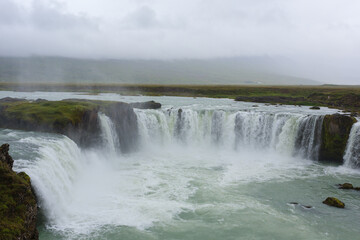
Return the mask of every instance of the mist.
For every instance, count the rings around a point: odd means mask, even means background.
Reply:
[[[272,72],[282,75],[313,80],[319,83],[360,85],[360,70],[358,66],[360,59],[360,17],[358,13],[360,2],[355,0],[342,1],[338,0],[321,0],[317,1],[303,0],[288,1],[284,0],[228,0],[224,1],[200,0],[167,1],[163,0],[126,0],[116,1],[112,0],[96,1],[75,0],[71,1],[55,0],[1,0],[0,5],[0,56],[6,57],[51,56],[60,56],[69,58],[102,60],[108,59],[180,61],[191,60],[208,60],[232,58],[252,58],[261,59],[266,58],[275,60],[265,68],[273,67]],[[243,61],[239,61],[240,68],[244,65]],[[288,84],[292,84],[293,79],[289,78]]]

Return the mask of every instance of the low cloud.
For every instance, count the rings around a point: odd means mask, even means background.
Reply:
[[[360,17],[358,13],[360,2],[356,0],[320,0],[316,1],[306,0],[223,0],[186,0],[178,1],[156,0],[106,0],[100,1],[84,0],[0,0],[0,55],[24,56],[33,54],[42,55],[55,55],[85,58],[121,58],[166,59],[189,58],[208,58],[242,56],[284,56],[307,68],[298,68],[298,73],[327,82],[352,83],[360,84],[360,71],[357,66],[360,61]]]

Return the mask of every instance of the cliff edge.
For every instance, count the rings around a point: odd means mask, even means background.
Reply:
[[[30,178],[25,172],[15,173],[12,169],[13,160],[9,154],[9,144],[3,144],[0,148],[0,240],[34,240],[38,239],[38,233],[36,228],[37,212],[37,204],[35,195],[31,186]]]

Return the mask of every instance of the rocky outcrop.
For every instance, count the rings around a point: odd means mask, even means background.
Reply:
[[[157,109],[161,108],[161,104],[154,101],[148,101],[146,102],[141,102],[129,103],[131,107],[141,109]]]
[[[323,203],[329,206],[331,206],[339,208],[344,208],[345,206],[345,204],[341,201],[338,199],[334,197],[328,197],[327,199],[323,201]]]
[[[130,105],[126,103],[116,102],[117,103],[112,103],[102,109],[102,110],[112,121],[115,125],[120,144],[120,148],[122,152],[128,152],[132,151],[136,149],[138,145],[138,137],[139,137],[137,121],[137,116],[133,109]]]
[[[360,187],[355,187],[350,183],[346,183],[342,184],[339,184],[339,189],[352,190],[360,191]]]
[[[102,112],[109,116],[115,125],[119,140],[122,152],[127,152],[137,147],[138,134],[137,117],[133,109],[130,104],[119,102],[97,101],[73,99],[69,99],[61,101],[51,101],[41,100],[32,102],[21,99],[7,98],[0,100],[0,127],[3,128],[56,133],[66,135],[82,147],[96,147],[101,141],[101,131],[99,122],[98,113]],[[142,105],[144,107],[148,107],[158,105],[154,102],[149,102]]]
[[[99,145],[101,132],[99,123],[98,114],[98,108],[94,108],[96,109],[87,110],[82,113],[81,119],[78,123],[74,124],[67,124],[65,127],[57,129],[54,125],[56,132],[67,136],[77,143],[82,147],[91,147]]]
[[[322,127],[321,138],[321,144],[319,156],[319,161],[325,161],[332,162],[340,164],[343,164],[343,158],[349,136],[352,126],[356,121],[356,119],[350,116],[338,114],[334,114],[332,115],[326,115],[324,118]]]
[[[9,148],[9,144],[3,144],[0,148],[0,239],[13,240],[33,240],[38,239],[38,233],[36,228],[37,212],[37,207],[36,198],[31,186],[30,178],[26,173],[22,172],[16,174],[12,169],[12,165],[13,161],[10,155],[8,154]]]

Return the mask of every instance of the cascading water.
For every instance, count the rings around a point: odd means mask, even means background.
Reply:
[[[360,200],[356,196],[357,192],[336,192],[350,210],[339,218],[340,210],[328,207],[321,203],[325,196],[332,196],[335,191],[334,185],[343,179],[359,187],[360,179],[358,171],[349,168],[330,166],[304,159],[316,159],[323,116],[336,111],[323,109],[316,112],[303,107],[267,106],[259,104],[257,108],[251,108],[252,104],[241,103],[225,100],[162,97],[154,100],[164,101],[162,110],[146,110],[136,109],[140,147],[138,151],[127,154],[111,154],[119,148],[117,138],[122,138],[113,129],[118,126],[103,114],[99,115],[104,146],[94,149],[80,149],[73,141],[61,135],[7,130],[0,130],[0,141],[10,143],[16,171],[25,171],[30,175],[46,220],[39,223],[40,239],[125,239],[237,239],[294,239],[355,239],[360,233],[358,226]],[[359,143],[359,123],[352,128],[346,156],[347,162],[356,163]],[[314,208],[304,208],[309,205]],[[289,202],[300,203],[295,205]]]
[[[29,142],[39,147],[37,151],[38,155],[34,162],[27,161],[17,170],[25,171],[31,178],[37,194],[40,200],[40,205],[47,213],[47,218],[52,222],[61,223],[66,215],[69,214],[67,206],[72,200],[74,184],[84,164],[82,153],[76,144],[72,140],[62,135],[60,138],[36,138],[30,137],[19,140],[21,143],[25,143]]]
[[[295,146],[296,155],[298,155],[304,158],[318,160],[321,143],[321,133],[323,120],[324,116],[316,116],[305,116],[300,122],[296,139]]]
[[[353,126],[351,130],[344,158],[344,162],[346,166],[359,168],[360,166],[360,122],[356,122]]]
[[[194,144],[198,146],[201,145],[209,146],[209,144],[236,149],[248,148],[259,149],[272,149],[278,152],[299,156],[310,159],[317,160],[320,145],[321,131],[321,127],[323,116],[319,115],[308,115],[294,114],[257,112],[239,111],[239,112],[219,110],[168,109],[166,110],[137,110],[138,120],[141,131],[141,137],[145,144],[170,142],[179,141],[183,144],[193,146]]]
[[[119,138],[118,138],[114,124],[109,117],[102,113],[99,113],[98,116],[99,117],[101,130],[103,143],[105,149],[108,149],[111,153],[115,153],[119,151],[120,147],[119,146]]]

